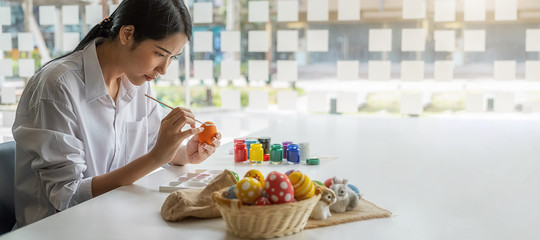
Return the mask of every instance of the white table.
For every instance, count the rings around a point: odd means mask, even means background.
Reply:
[[[358,186],[366,199],[393,212],[394,217],[350,223],[304,231],[285,239],[513,239],[540,239],[540,163],[540,123],[536,120],[499,120],[350,117],[349,116],[299,116],[254,134],[254,136],[271,136],[274,143],[286,140],[310,142],[313,155],[335,155],[340,159],[323,161],[319,166],[296,165],[292,166],[256,166],[265,174],[275,170],[283,172],[292,168],[300,169],[314,179],[322,180],[334,176],[349,178],[350,182]],[[168,194],[158,192],[158,186],[179,175],[197,169],[230,169],[243,174],[252,166],[233,164],[233,156],[227,154],[231,148],[231,143],[222,146],[214,156],[202,164],[183,167],[169,167],[148,176],[130,186],[120,188],[60,213],[5,235],[3,239],[229,239],[224,222],[220,218],[207,220],[191,219],[176,223],[165,222],[160,216],[160,208]]]

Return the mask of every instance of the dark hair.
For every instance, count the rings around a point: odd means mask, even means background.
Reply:
[[[134,36],[135,47],[139,43],[147,39],[156,40],[162,40],[174,34],[181,33],[185,34],[189,41],[192,36],[192,21],[188,9],[182,0],[123,0],[109,18],[94,26],[80,42],[72,52],[52,60],[43,66],[51,62],[67,56],[75,52],[83,49],[95,39],[99,37],[104,37],[110,39],[116,39],[122,26],[129,25],[134,25]]]

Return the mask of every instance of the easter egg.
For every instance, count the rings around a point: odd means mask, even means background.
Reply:
[[[266,197],[262,197],[258,199],[254,202],[254,205],[261,206],[266,205],[270,205],[272,204],[268,198]]]
[[[285,175],[288,176],[292,173],[295,172],[300,172],[298,170],[292,169],[287,171],[286,170]]]
[[[290,182],[293,184],[295,198],[300,201],[301,200],[307,199],[313,197],[315,192],[315,187],[313,183],[309,178],[308,176],[300,172],[294,172],[289,175]]]
[[[351,184],[347,184],[349,185],[347,186],[357,194],[361,194],[360,193],[359,189],[355,186]]]
[[[262,187],[260,183],[257,179],[249,177],[240,180],[236,185],[234,189],[234,192],[237,198],[243,202],[241,203],[248,204],[252,204],[252,203],[263,195],[263,192]]]
[[[239,179],[239,175],[235,172],[234,171],[230,171],[233,175],[235,177],[236,181],[237,181],[241,180]]]
[[[227,198],[230,199],[235,199],[237,198],[235,193],[234,190],[236,186],[237,185],[232,185],[229,190],[228,193]]]
[[[249,170],[244,176],[245,177],[251,177],[257,179],[261,184],[263,188],[264,191],[265,187],[265,180],[263,174],[259,171],[255,169],[251,169],[253,170]]]
[[[319,185],[324,186],[325,186],[325,184],[317,180],[312,180],[313,182]]]
[[[206,121],[203,125],[202,123],[200,127],[202,127],[205,129],[200,133],[198,134],[198,138],[199,142],[208,144],[212,144],[212,138],[216,136],[217,134],[217,130],[215,125],[210,121]]]
[[[284,174],[280,173],[276,171],[271,171],[268,175],[266,179],[266,193],[270,201],[275,204],[284,203],[289,203],[294,201],[294,189],[288,177]]]
[[[331,178],[327,179],[324,183],[324,185],[328,188],[333,185],[333,178]],[[341,183],[341,179],[339,179],[340,184]]]

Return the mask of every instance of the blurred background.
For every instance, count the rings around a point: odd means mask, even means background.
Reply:
[[[237,0],[186,0],[194,21],[194,37],[179,59],[171,64],[166,74],[153,82],[156,97],[169,105],[190,107],[202,118],[215,121],[224,132],[226,140],[246,135],[299,114],[335,114],[386,117],[436,117],[496,119],[540,119],[540,0]],[[91,27],[113,12],[120,0],[36,0],[16,1],[0,0],[0,112],[0,141],[12,140],[11,130],[18,100],[28,80],[41,65],[72,50]]]

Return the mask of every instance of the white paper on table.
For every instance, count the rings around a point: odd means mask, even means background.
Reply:
[[[11,19],[11,7],[7,6],[9,7],[0,7],[0,25],[10,25],[12,24]]]
[[[280,81],[297,81],[298,75],[298,68],[297,61],[295,60],[278,60],[277,63],[277,80]]]
[[[16,100],[15,87],[7,87],[3,86],[1,90],[2,95],[1,96],[0,102],[3,104],[11,104],[16,103]]]
[[[249,92],[249,108],[252,109],[261,109],[265,110],[268,109],[268,92],[259,90],[253,90]]]
[[[221,78],[228,79],[236,79],[241,77],[240,72],[240,61],[236,60],[224,60],[222,61],[221,62]]]
[[[336,105],[336,111],[340,113],[354,113],[358,112],[358,95],[357,93],[349,92],[341,92],[337,94]]]
[[[423,29],[402,29],[402,51],[424,51],[425,49],[426,35],[426,31]]]
[[[504,113],[513,112],[515,108],[515,95],[514,93],[506,92],[500,92],[495,94],[494,99],[494,112],[500,113]]]
[[[402,61],[401,64],[401,80],[404,81],[422,81],[424,78],[424,62],[422,61]]]
[[[196,52],[213,52],[213,33],[210,31],[194,31],[193,34],[193,51]]]
[[[467,52],[484,52],[485,50],[485,30],[464,30],[463,36],[464,42],[464,51]]]
[[[330,103],[327,98],[327,93],[325,92],[321,92],[316,91],[312,92],[307,93],[307,110],[311,112],[328,112],[330,108]]]
[[[359,78],[359,61],[354,60],[352,61],[338,61],[337,64],[337,80],[358,80]]]
[[[307,21],[328,21],[329,17],[329,7],[328,0],[307,0]]]
[[[85,20],[87,25],[95,25],[101,22],[103,19],[102,5],[86,5],[85,8]]]
[[[280,52],[294,52],[298,51],[298,30],[278,30],[277,33],[277,51]]]
[[[12,34],[10,33],[0,33],[0,51],[10,51],[13,49],[12,44]]]
[[[248,21],[251,22],[268,22],[269,16],[269,2],[267,1],[249,1],[248,4]]]
[[[402,92],[400,95],[400,113],[402,114],[413,115],[419,115],[423,113],[423,99],[422,93],[418,92]]]
[[[18,35],[18,50],[21,51],[33,51],[34,49],[34,39],[32,33],[24,32],[19,32]]]
[[[248,52],[267,52],[269,48],[269,44],[268,39],[269,35],[267,31],[261,31],[258,30],[254,31],[248,31]]]
[[[35,68],[34,59],[19,59],[19,76],[22,77],[29,77],[33,76],[35,72]]]
[[[223,31],[219,34],[221,34],[221,51],[224,52],[240,52],[240,40],[241,38],[240,31]]]
[[[516,78],[516,62],[514,61],[495,61],[494,64],[494,79],[497,80],[515,80]]]
[[[486,111],[487,108],[486,99],[483,92],[471,92],[470,93],[466,93],[465,107],[465,111],[468,112],[482,112]]]
[[[437,22],[451,22],[455,21],[456,9],[456,4],[455,0],[436,0],[434,3],[434,21]]]
[[[70,52],[74,50],[80,41],[80,37],[79,33],[75,32],[64,32],[63,35],[63,51],[66,52]]]
[[[278,1],[277,2],[277,21],[280,22],[297,22],[298,20],[298,0],[280,0]]]
[[[392,51],[392,30],[390,29],[370,29],[369,32],[369,46],[368,48],[370,52],[387,52]]]
[[[434,31],[435,51],[438,52],[453,52],[455,49],[455,30],[436,30]]]
[[[351,21],[360,20],[361,3],[360,0],[338,0],[338,21]]]
[[[113,15],[111,14],[118,8],[119,4],[109,4],[109,15]]]
[[[14,111],[2,111],[2,125],[4,128],[8,128],[11,129],[13,125],[15,120],[16,112]]]
[[[540,29],[527,29],[526,32],[526,51],[540,51]]]
[[[281,110],[296,110],[297,106],[297,95],[298,95],[296,91],[284,90],[277,92],[277,97],[278,109]]]
[[[463,1],[464,3],[464,20],[467,21],[485,21],[486,17],[486,0],[473,0],[475,1],[470,0]]]
[[[211,2],[196,2],[198,3],[193,3],[193,23],[197,24],[198,23],[212,23],[213,21],[213,3]]]
[[[0,59],[0,76],[13,76],[13,67],[12,60],[10,59]]]
[[[402,15],[403,19],[424,19],[426,15],[426,1],[424,0],[403,0],[402,6]]]
[[[221,93],[221,108],[225,109],[238,110],[241,108],[241,103],[240,101],[241,99],[239,90],[222,90]]]
[[[526,71],[525,72],[525,79],[531,81],[539,81],[540,79],[540,61],[526,61],[525,64]]]
[[[307,51],[310,52],[327,52],[328,50],[328,39],[329,35],[328,30],[307,30]]]
[[[258,81],[256,80],[268,81],[269,77],[269,62],[266,60],[249,60],[248,63],[248,77],[249,81]]]
[[[63,5],[62,8],[62,24],[67,25],[77,25],[80,23],[79,16],[79,6],[77,5]]]
[[[453,79],[454,69],[454,65],[453,61],[435,61],[434,64],[434,80],[437,81],[450,81]]]
[[[500,21],[513,20],[517,20],[517,0],[495,0],[495,20]]]
[[[39,6],[39,24],[43,26],[44,25],[55,25],[57,18],[56,14],[56,10],[55,6]]]
[[[169,66],[166,71],[166,74],[162,76],[165,80],[166,79],[174,81],[178,81],[180,76],[180,71],[179,60],[172,60]]]
[[[213,61],[211,60],[195,60],[193,64],[194,64],[193,69],[194,67],[194,78],[197,79],[213,79]]]
[[[391,62],[389,61],[368,61],[368,79],[372,81],[383,81],[390,80],[391,78]]]

